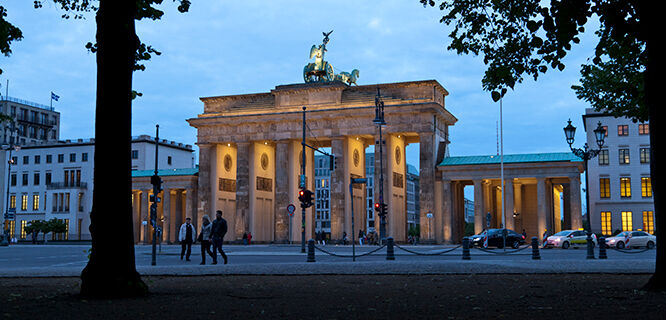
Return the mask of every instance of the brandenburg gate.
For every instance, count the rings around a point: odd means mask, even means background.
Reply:
[[[374,185],[379,186],[380,166],[378,127],[372,123],[375,116],[375,100],[378,90],[384,103],[386,126],[382,129],[384,165],[384,199],[388,206],[386,233],[398,241],[405,241],[407,236],[406,197],[406,170],[405,147],[411,143],[419,143],[420,199],[421,221],[427,221],[426,215],[435,211],[436,166],[444,159],[448,142],[448,129],[458,121],[445,107],[445,99],[448,93],[441,84],[434,80],[352,86],[359,71],[353,70],[350,77],[328,81],[310,81],[316,69],[327,70],[327,66],[315,64],[307,65],[304,73],[305,83],[278,86],[269,92],[200,98],[204,105],[203,113],[187,121],[197,129],[197,144],[200,148],[196,220],[198,226],[204,214],[214,218],[216,210],[222,210],[229,224],[227,240],[240,239],[244,233],[252,233],[253,239],[260,242],[299,242],[301,235],[301,218],[299,213],[293,217],[290,233],[287,206],[292,203],[298,206],[299,177],[301,165],[303,126],[303,106],[306,110],[306,144],[319,148],[329,148],[336,158],[337,168],[331,172],[330,204],[331,208],[331,239],[340,240],[344,232],[351,237],[351,211],[353,205],[355,226],[365,226],[366,207],[365,186],[356,184],[351,194],[349,188],[350,178],[365,178],[365,149],[375,144],[375,162]],[[306,148],[306,188],[314,192],[314,150]],[[306,239],[312,238],[314,231],[313,207],[306,211]],[[376,200],[379,188],[374,188]]]

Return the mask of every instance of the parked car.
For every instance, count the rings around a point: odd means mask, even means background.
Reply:
[[[583,230],[565,230],[554,234],[546,238],[545,248],[558,248],[567,249],[570,247],[578,248],[577,247],[587,247],[587,232]],[[597,244],[597,239],[595,234],[592,234],[592,240],[595,247]]]
[[[488,247],[492,247],[503,248],[504,246],[503,236],[503,232],[506,231],[506,245],[516,249],[521,245],[525,243],[525,237],[522,235],[512,230],[508,229],[490,229],[487,231],[488,237]],[[483,247],[486,235],[486,230],[480,234],[472,236],[471,242],[471,246]]]
[[[625,231],[616,235],[616,236],[607,238],[606,242],[608,246],[613,247],[620,249],[636,247],[646,247],[650,249],[654,248],[656,244],[656,236],[655,236],[643,231]]]

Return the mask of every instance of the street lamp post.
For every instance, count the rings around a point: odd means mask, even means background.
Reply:
[[[387,124],[384,119],[384,103],[381,99],[380,93],[380,89],[377,87],[377,95],[375,101],[376,108],[375,110],[376,116],[373,122],[378,126],[379,134],[379,142],[378,140],[379,148],[380,165],[379,184],[379,202],[381,210],[379,214],[380,218],[380,243],[383,243],[386,236],[386,214],[385,210],[386,206],[384,202],[384,181],[383,158],[383,146],[384,142],[382,136],[382,127]]]
[[[602,127],[600,121],[594,132],[598,149],[591,149],[585,142],[583,149],[577,148],[573,148],[572,145],[574,142],[576,127],[571,125],[571,120],[568,120],[568,125],[563,129],[564,131],[566,140],[569,145],[571,150],[575,155],[583,160],[585,173],[586,207],[587,233],[587,259],[595,259],[594,252],[593,243],[591,235],[591,222],[589,208],[589,196],[588,161],[592,159],[598,155],[604,143],[606,132],[605,128]]]
[[[12,154],[12,150],[20,150],[19,144],[14,144],[14,137],[13,133],[15,133],[16,139],[18,141],[19,132],[17,127],[14,131],[9,126],[5,126],[5,141],[8,135],[6,131],[9,131],[9,135],[10,137],[8,147],[9,154],[8,157],[8,167],[7,176],[8,180],[7,182],[6,205],[4,219],[4,223],[3,234],[1,243],[0,241],[0,246],[5,246],[9,245],[10,231],[9,229],[10,225],[9,220],[14,220],[15,218],[10,217],[9,209],[10,201],[9,202],[11,179],[11,166],[13,163]]]

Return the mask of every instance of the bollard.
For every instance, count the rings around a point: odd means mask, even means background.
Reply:
[[[394,241],[392,237],[389,237],[387,240],[387,253],[386,260],[395,260],[394,249]]]
[[[468,237],[464,237],[462,242],[462,246],[463,250],[462,251],[462,259],[465,260],[470,260],[471,258],[469,245],[470,245],[469,239]]]
[[[605,237],[600,237],[598,238],[599,250],[599,259],[607,259],[607,253],[606,246],[607,246]]]
[[[532,249],[532,259],[535,260],[539,260],[541,259],[539,250],[539,246],[537,237],[532,237],[532,243],[531,241]]]
[[[311,238],[308,242],[307,262],[316,262],[315,257],[315,241],[312,239]]]

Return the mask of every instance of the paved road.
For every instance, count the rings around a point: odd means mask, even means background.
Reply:
[[[451,249],[455,249],[443,255],[424,256],[411,254],[396,247],[396,261],[386,261],[386,248],[371,255],[357,258],[354,264],[351,258],[334,257],[316,250],[316,264],[306,264],[306,255],[300,252],[300,245],[254,245],[248,246],[228,245],[224,247],[229,257],[229,266],[200,266],[200,246],[194,244],[190,262],[180,260],[180,245],[163,245],[157,256],[157,266],[151,266],[152,256],[152,246],[140,245],[135,247],[137,268],[143,273],[162,274],[207,274],[219,272],[238,273],[294,273],[298,272],[329,273],[384,272],[464,273],[469,272],[607,272],[640,273],[650,272],[654,269],[655,251],[634,250],[629,254],[608,250],[608,260],[586,261],[586,249],[550,249],[540,250],[542,260],[537,261],[531,260],[531,247],[512,255],[500,255],[473,249],[471,262],[461,260],[462,250],[451,246],[402,246],[409,250],[424,253],[437,253]],[[0,247],[0,276],[65,275],[76,275],[86,264],[89,245],[13,245],[9,247]],[[351,255],[353,248],[349,246],[328,246],[321,249],[340,255]],[[372,246],[356,246],[356,253],[361,254],[377,248]],[[491,252],[504,252],[499,249],[492,249]],[[213,259],[207,258],[207,264],[211,263]]]

